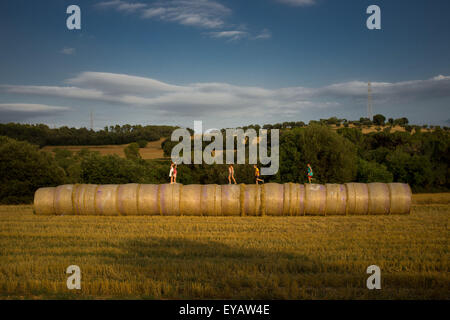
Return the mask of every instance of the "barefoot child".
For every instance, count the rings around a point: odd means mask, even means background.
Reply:
[[[256,184],[258,184],[258,180],[259,181],[264,183],[264,180],[262,179],[260,179],[260,173],[259,169],[256,165],[256,164],[254,165],[255,171]]]
[[[313,171],[311,166],[308,162],[307,166],[308,178],[309,183],[311,184],[311,182],[313,175]]]
[[[234,168],[232,164],[230,164],[228,168],[229,172],[228,181],[229,179],[229,184],[231,184],[231,180],[233,180],[235,185],[236,184],[237,184],[235,179],[234,176]]]

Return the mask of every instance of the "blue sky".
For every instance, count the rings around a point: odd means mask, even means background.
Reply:
[[[45,123],[51,126],[89,126],[89,113],[93,111],[96,129],[115,124],[164,124],[192,126],[194,120],[203,120],[205,127],[230,127],[256,123],[262,124],[289,121],[306,121],[334,116],[350,119],[358,119],[367,115],[367,81],[372,81],[374,113],[381,113],[389,117],[408,117],[412,123],[449,125],[450,89],[450,20],[444,16],[450,9],[450,2],[443,0],[428,1],[300,0],[168,0],[164,1],[122,0],[87,1],[39,1],[5,0],[0,3],[0,122]],[[66,7],[76,3],[81,9],[81,30],[67,30],[66,25]],[[381,30],[367,30],[366,25],[366,8],[373,3],[381,8]]]

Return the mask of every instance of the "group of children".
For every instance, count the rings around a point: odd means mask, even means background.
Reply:
[[[177,171],[177,164],[176,164],[172,162],[171,165],[169,175],[171,184],[176,183]],[[229,184],[233,183],[231,182],[233,179],[234,184],[237,184],[234,175],[234,169],[233,164],[229,164],[228,170],[229,172],[228,178]],[[255,181],[257,185],[259,181],[260,182],[264,183],[264,180],[260,178],[260,173],[259,169],[255,163],[254,167],[255,171]],[[307,167],[308,180],[310,184],[313,176],[313,171],[311,166],[308,162]]]

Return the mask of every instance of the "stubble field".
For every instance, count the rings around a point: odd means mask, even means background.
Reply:
[[[414,195],[414,205],[411,214],[406,216],[280,217],[160,217],[35,216],[31,205],[11,206],[0,206],[0,299],[99,299],[120,298],[177,299],[450,299],[450,286],[448,245],[449,236],[450,194],[434,195]],[[373,263],[381,268],[381,290],[367,290],[366,285],[366,268]],[[70,265],[78,265],[81,269],[81,290],[67,290],[65,269]]]

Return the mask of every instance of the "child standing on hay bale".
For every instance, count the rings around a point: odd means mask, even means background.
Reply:
[[[234,176],[234,168],[232,164],[230,164],[228,169],[229,171],[229,177],[228,175],[229,184],[231,184],[231,180],[233,180],[235,185],[236,184],[237,184],[235,179]]]
[[[256,164],[254,165],[255,171],[256,183],[257,185],[259,180],[260,181],[264,183],[264,180],[262,179],[260,179],[260,173],[259,169],[256,165]]]
[[[311,184],[311,181],[313,178],[312,179],[313,175],[313,171],[311,166],[308,162],[307,166],[308,178],[309,183]]]
[[[177,164],[174,164],[173,171],[173,183],[175,183],[176,185],[177,181],[176,183],[177,173]]]
[[[174,164],[175,163],[171,162],[170,171],[169,170],[170,183],[173,184],[173,178]]]

